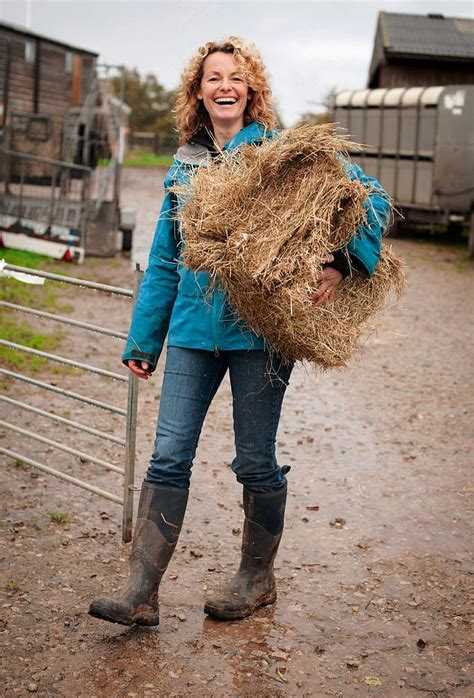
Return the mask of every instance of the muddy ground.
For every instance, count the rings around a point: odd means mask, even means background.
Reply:
[[[180,541],[161,588],[161,627],[154,629],[129,629],[95,620],[86,614],[92,596],[118,588],[126,577],[129,546],[121,542],[121,514],[119,506],[3,456],[1,587],[2,671],[4,696],[96,696],[473,696],[469,663],[472,530],[470,476],[472,468],[472,323],[473,271],[463,249],[395,239],[394,248],[409,263],[408,290],[400,306],[389,312],[348,369],[320,376],[301,367],[294,372],[283,411],[278,440],[280,462],[292,465],[286,529],[277,562],[278,602],[246,620],[227,623],[207,619],[202,610],[205,594],[236,567],[242,522],[241,493],[228,464],[233,456],[229,383],[225,382],[210,409],[195,463],[190,503]],[[0,443],[120,495],[120,475],[3,429]],[[135,252],[143,261],[159,205],[162,173],[128,170],[124,179],[124,199],[140,210]],[[123,418],[11,381],[6,394],[121,436],[124,430]],[[124,458],[120,447],[26,412],[1,408],[11,421],[120,465]],[[76,317],[126,331],[130,309],[129,301],[66,288],[61,292]],[[120,342],[66,328],[62,350],[79,359],[119,371]],[[161,362],[154,380],[141,384],[136,484],[140,484],[151,446],[160,389]],[[116,382],[67,370],[56,374],[47,369],[39,378],[124,406],[126,389]],[[89,260],[80,271],[85,276],[120,285],[131,286],[131,259]]]

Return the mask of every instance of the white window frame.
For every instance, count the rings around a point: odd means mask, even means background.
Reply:
[[[25,62],[28,64],[34,64],[36,60],[36,49],[37,51],[36,41],[27,39],[29,40],[25,40],[25,51],[24,49]]]
[[[71,74],[73,70],[73,56],[74,56],[73,52],[69,50],[65,52],[65,71],[67,74]]]

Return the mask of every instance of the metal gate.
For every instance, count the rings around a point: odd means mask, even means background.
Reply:
[[[124,468],[108,461],[4,420],[0,420],[0,426],[23,436],[29,437],[42,443],[123,475],[123,497],[118,496],[86,481],[79,479],[13,450],[0,446],[1,453],[82,488],[123,506],[122,527],[123,542],[130,542],[132,535],[133,501],[134,491],[138,489],[134,485],[138,382],[137,377],[129,371],[128,377],[99,367],[9,341],[0,338],[0,345],[21,352],[25,352],[58,363],[128,384],[127,405],[125,409],[86,395],[76,393],[58,386],[9,369],[0,368],[0,375],[14,381],[20,381],[44,390],[58,394],[125,418],[125,437],[121,438],[83,423],[34,406],[6,395],[0,395],[0,401],[90,434],[97,438],[111,441],[124,447]],[[134,274],[134,286],[132,290],[13,265],[4,264],[2,269],[3,275],[20,279],[23,274],[59,283],[65,283],[100,292],[130,298],[135,301],[143,273],[137,264]],[[67,317],[0,300],[1,307],[71,326],[87,331],[122,339],[127,338],[124,333]]]
[[[69,255],[76,261],[82,261],[91,217],[91,177],[93,173],[92,168],[9,150],[0,146],[0,224],[3,235],[27,235],[32,243],[35,239],[50,244],[59,243],[69,250]]]

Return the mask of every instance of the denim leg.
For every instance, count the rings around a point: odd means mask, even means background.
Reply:
[[[276,460],[275,449],[276,437],[282,404],[293,366],[285,364],[277,355],[270,356],[267,351],[229,351],[229,368],[233,397],[233,410],[236,456],[232,464],[232,468],[239,482],[254,492],[271,492],[282,487],[285,482],[285,468],[281,469]]]
[[[188,488],[192,466],[203,422],[210,404],[227,370],[227,359],[222,355],[216,357],[212,352],[168,346],[161,396],[155,443],[145,481],[172,487]]]

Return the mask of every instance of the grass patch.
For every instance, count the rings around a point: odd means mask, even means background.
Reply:
[[[5,590],[9,592],[16,591],[20,590],[20,586],[17,582],[10,580],[11,581],[6,582],[4,586]]]
[[[0,258],[4,259],[9,264],[38,269],[44,263],[51,260],[46,256],[23,250],[19,250],[8,248],[2,248],[0,251]]]
[[[39,269],[64,276],[69,276],[80,277],[84,266],[75,264],[32,252],[28,252],[25,250],[14,250],[6,247],[0,250],[0,259],[4,259],[9,264],[14,264],[19,267],[27,267],[30,269]],[[14,279],[5,279],[18,287],[22,286],[27,294],[29,290],[31,296],[37,297],[41,300],[44,294],[56,295],[61,288],[56,282],[46,279],[44,286],[30,286]],[[102,258],[97,261],[103,265],[104,261]],[[92,261],[87,257],[88,264]],[[45,309],[42,305],[40,309]],[[66,309],[62,312],[68,312]]]
[[[14,319],[2,317],[3,313],[0,316],[0,321],[2,325],[2,338],[8,341],[14,342],[35,349],[43,351],[50,351],[58,348],[64,336],[62,332],[56,331],[51,334],[45,334],[34,331],[26,322],[16,322]],[[0,363],[8,367],[13,370],[27,370],[33,373],[37,373],[47,365],[48,360],[10,348],[0,346]]]
[[[63,312],[67,312],[67,307],[59,305],[57,290],[51,285],[37,286],[29,285],[13,279],[2,279],[0,282],[0,299],[8,302],[48,311],[49,312],[61,309]]]
[[[67,313],[71,311],[72,307],[59,301],[60,288],[47,281],[43,286],[31,285],[13,279],[3,278],[0,281],[0,300],[27,307],[53,312]],[[43,351],[52,351],[59,347],[64,336],[63,332],[56,329],[49,333],[34,329],[35,325],[31,324],[24,318],[28,317],[9,309],[0,309],[0,324],[2,328],[2,339]],[[4,347],[0,347],[0,363],[11,370],[20,370],[30,373],[37,373],[47,366],[47,360],[25,353]],[[40,269],[52,261],[47,257],[22,250],[3,249],[0,254],[8,263],[33,269]],[[48,326],[53,326],[51,322]]]
[[[47,513],[49,518],[51,522],[59,524],[64,524],[72,522],[72,515],[67,512],[52,511]]]
[[[0,282],[0,299],[6,301],[22,305],[26,305],[48,311],[55,311],[70,312],[71,307],[59,304],[58,299],[58,287],[53,285],[53,282],[46,281],[43,286],[33,285],[27,284],[14,279],[2,278]],[[53,261],[50,258],[25,251],[9,249],[4,249],[0,251],[0,257],[3,257],[7,263],[14,265],[40,270]]]
[[[153,153],[145,151],[129,151],[127,157],[124,161],[124,167],[152,168],[155,167],[170,167],[173,162],[173,156],[163,155],[157,155]]]

